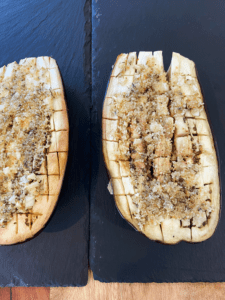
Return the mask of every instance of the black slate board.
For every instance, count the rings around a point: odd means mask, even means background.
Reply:
[[[92,5],[92,46],[92,80],[93,84],[92,101],[92,170],[91,201],[90,266],[94,274],[94,278],[104,282],[184,282],[207,281],[225,281],[225,210],[223,209],[218,227],[213,237],[206,241],[198,244],[190,244],[183,242],[173,246],[163,245],[149,240],[137,232],[121,218],[115,206],[113,196],[110,196],[107,190],[108,179],[102,156],[101,143],[101,118],[102,106],[107,83],[112,66],[118,54],[135,51],[150,51],[163,50],[165,69],[169,67],[172,51],[177,52],[191,59],[196,63],[208,110],[219,151],[222,185],[225,184],[224,172],[225,150],[225,61],[224,57],[225,41],[225,7],[222,1],[216,0],[187,1],[181,0],[168,1],[164,0],[153,1],[135,0],[95,0]]]
[[[69,113],[70,129],[70,148],[67,169],[63,186],[56,210],[45,228],[36,238],[19,245],[0,247],[0,286],[82,286],[87,283],[88,273],[89,208],[88,195],[89,183],[90,131],[90,66],[90,60],[88,56],[90,45],[90,29],[88,25],[90,15],[84,0],[53,1],[35,0],[31,1],[25,0],[10,1],[5,0],[0,2],[1,17],[0,22],[0,66],[31,56],[51,56],[56,59],[63,78]]]

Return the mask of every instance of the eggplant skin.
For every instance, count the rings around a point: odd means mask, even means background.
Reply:
[[[131,172],[129,161],[121,148],[121,142],[118,133],[120,122],[119,112],[114,109],[115,101],[120,101],[121,97],[129,95],[132,90],[135,76],[141,65],[147,66],[153,57],[155,66],[160,72],[164,72],[162,51],[155,52],[139,52],[138,57],[135,52],[120,54],[117,58],[111,74],[103,105],[102,124],[102,143],[104,159],[112,185],[115,203],[122,217],[138,231],[150,239],[166,244],[175,244],[181,241],[186,241],[192,243],[200,242],[206,240],[212,236],[218,224],[220,213],[220,185],[218,161],[212,133],[204,106],[204,101],[201,88],[198,79],[195,63],[189,59],[177,53],[172,53],[172,60],[166,76],[171,90],[175,94],[180,93],[187,103],[185,111],[180,115],[181,108],[175,97],[169,99],[167,106],[160,106],[160,114],[164,111],[173,122],[173,137],[168,135],[165,139],[172,141],[173,145],[167,143],[165,149],[161,146],[154,153],[159,153],[159,157],[153,159],[153,173],[159,182],[172,169],[171,160],[167,156],[170,147],[177,156],[181,155],[188,165],[189,161],[190,151],[196,151],[196,144],[200,149],[197,160],[191,163],[198,165],[199,178],[195,188],[198,189],[199,196],[203,206],[207,204],[208,209],[191,218],[184,218],[165,216],[155,222],[153,218],[149,218],[141,225],[138,219],[138,205],[134,203],[133,198],[136,192]],[[141,138],[138,133],[132,132],[135,141],[141,145]],[[196,104],[194,99],[197,93],[200,102]],[[141,150],[138,148],[137,154],[137,161]],[[140,163],[137,167],[144,168]],[[164,83],[165,91],[167,88]]]

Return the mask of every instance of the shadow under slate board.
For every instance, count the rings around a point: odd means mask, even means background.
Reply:
[[[13,1],[5,0],[0,3],[1,16],[0,25],[1,29],[0,36],[0,66],[19,60],[26,57],[51,56],[56,59],[63,79],[69,114],[70,130],[70,145],[67,169],[62,189],[56,209],[45,228],[34,239],[18,245],[0,247],[0,286],[81,286],[86,285],[88,277],[88,250],[89,228],[89,204],[88,199],[90,158],[90,91],[89,80],[90,76],[88,67],[91,58],[86,57],[88,50],[88,31],[85,35],[85,24],[89,15],[85,16],[85,0],[53,1],[36,0],[32,1],[25,0]]]
[[[107,190],[108,179],[106,169],[103,161],[101,137],[101,121],[102,107],[107,84],[112,67],[118,54],[136,51],[150,51],[163,50],[165,69],[169,68],[172,52],[177,52],[193,60],[196,64],[215,138],[218,147],[220,158],[221,186],[224,186],[225,136],[225,63],[224,55],[225,43],[225,8],[221,1],[185,1],[179,0],[169,1],[163,0],[155,1],[133,0],[99,0],[92,3],[92,80],[93,84],[92,93],[92,153],[91,210],[90,229],[90,250],[89,254],[90,266],[94,274],[94,278],[104,282],[170,282],[225,281],[225,210],[222,209],[220,220],[216,232],[209,240],[196,244],[182,242],[176,245],[164,245],[150,240],[133,229],[120,215],[115,207],[114,200]]]

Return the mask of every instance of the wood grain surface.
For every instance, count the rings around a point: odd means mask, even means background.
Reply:
[[[102,283],[93,280],[92,272],[89,272],[89,281],[87,287],[50,288],[50,300],[150,300],[204,300],[220,300],[225,299],[225,283],[150,283],[146,284],[138,283],[128,284],[130,283]]]
[[[10,300],[49,300],[50,288],[40,287],[16,287],[11,289],[11,296]],[[2,299],[1,297],[0,299]],[[5,300],[5,298],[3,299]]]
[[[58,287],[54,288],[36,287],[28,287],[0,288],[0,300],[150,300],[208,300],[225,300],[225,283],[150,283],[146,284],[138,283],[103,283],[93,280],[93,275],[91,271],[89,271],[89,280],[87,286],[83,287],[64,287],[66,288]]]
[[[10,297],[10,288],[6,287],[8,288],[0,288],[0,300],[11,300]]]

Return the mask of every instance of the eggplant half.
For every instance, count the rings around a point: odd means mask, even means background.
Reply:
[[[220,211],[220,187],[218,161],[213,138],[204,106],[204,101],[194,62],[177,53],[173,53],[171,64],[168,71],[164,71],[162,51],[154,52],[139,52],[138,57],[135,52],[119,55],[113,68],[104,101],[102,122],[103,155],[110,177],[115,202],[122,216],[139,231],[151,239],[167,244],[174,244],[183,240],[189,242],[201,242],[212,236],[218,223]]]

